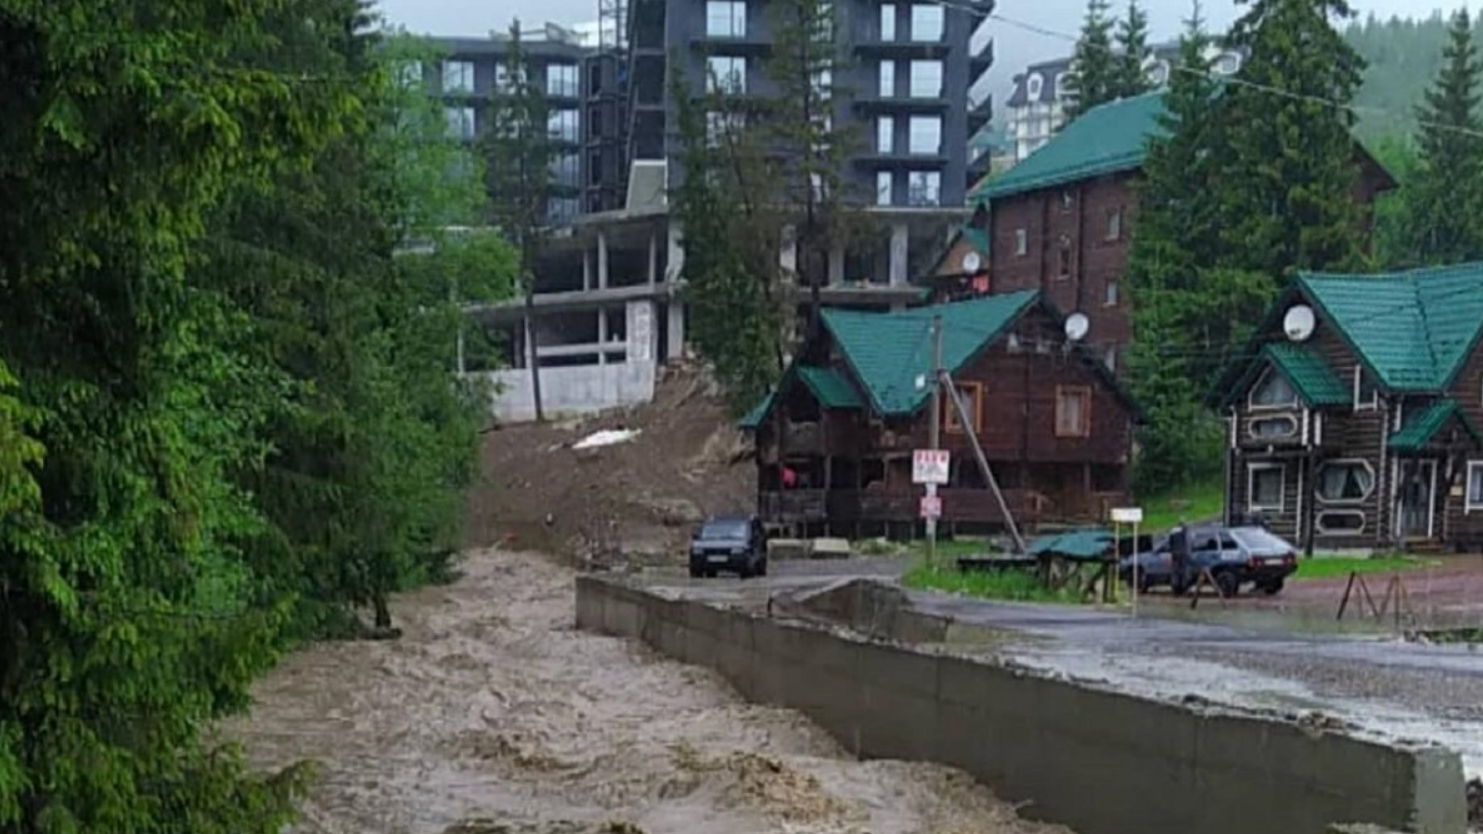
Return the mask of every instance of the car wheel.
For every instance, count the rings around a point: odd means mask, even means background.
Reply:
[[[1227,570],[1217,574],[1214,578],[1217,587],[1222,597],[1231,598],[1237,596],[1239,590],[1240,580],[1235,572]]]
[[[689,574],[691,578],[702,578],[705,572],[699,567],[692,564],[689,569]]]
[[[1267,595],[1274,595],[1282,591],[1284,584],[1284,580],[1279,578],[1261,586],[1261,590]]]

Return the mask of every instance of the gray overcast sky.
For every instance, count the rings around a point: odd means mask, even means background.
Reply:
[[[513,16],[532,26],[549,21],[568,25],[597,19],[597,0],[379,0],[380,11],[389,21],[420,34],[480,36],[493,29],[505,29]],[[996,100],[1001,98],[1009,77],[1029,62],[1069,53],[1071,45],[1062,39],[1035,34],[992,20],[988,22],[996,39],[996,63],[990,74]],[[1086,4],[1084,0],[999,0],[997,12],[1004,16],[1058,32],[1076,33]],[[1434,9],[1460,7],[1458,0],[1350,0],[1362,16],[1371,13],[1383,18],[1395,15],[1416,17],[1429,15]],[[1189,0],[1143,0],[1156,39],[1175,37],[1190,8]],[[1233,0],[1204,0],[1204,10],[1211,29],[1224,28],[1238,13]],[[1126,0],[1112,0],[1113,10],[1121,10]]]

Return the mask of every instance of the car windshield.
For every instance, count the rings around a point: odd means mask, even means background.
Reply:
[[[742,539],[747,537],[748,523],[743,520],[718,520],[706,523],[701,531],[700,538],[709,540],[724,539]]]
[[[1239,528],[1229,531],[1235,538],[1248,548],[1254,550],[1291,550],[1292,546],[1282,539],[1263,529],[1257,528]]]

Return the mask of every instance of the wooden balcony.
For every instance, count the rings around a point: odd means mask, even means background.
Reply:
[[[759,512],[764,520],[780,523],[815,522],[849,523],[860,522],[911,522],[918,519],[922,492],[919,488],[910,490],[799,490],[765,491],[759,494]],[[1104,492],[1092,493],[1067,500],[1057,500],[1035,490],[1010,489],[1004,491],[1005,501],[1018,524],[1025,528],[1044,523],[1104,523],[1112,507],[1124,504],[1127,499],[1122,493]],[[943,522],[1003,524],[1003,514],[991,491],[986,489],[944,488],[937,491],[942,500]]]

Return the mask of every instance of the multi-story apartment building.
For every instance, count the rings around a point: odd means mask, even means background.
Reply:
[[[1072,93],[1070,83],[1072,58],[1064,57],[1029,65],[1024,72],[1015,75],[1013,91],[1006,102],[1008,131],[1013,147],[1014,162],[1021,161],[1045,144],[1064,125],[1066,101]],[[1154,45],[1144,67],[1147,77],[1154,88],[1160,89],[1167,85],[1179,52],[1177,41]],[[1242,65],[1242,53],[1211,46],[1208,52],[1212,72],[1221,75],[1233,75]]]

